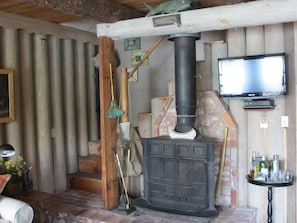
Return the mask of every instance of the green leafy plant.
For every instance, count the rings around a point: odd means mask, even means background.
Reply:
[[[11,159],[6,161],[1,157],[0,158],[0,173],[7,173],[12,175],[10,182],[15,183],[21,181],[22,174],[22,170],[25,168],[27,168],[31,169],[31,167],[28,167],[27,163],[23,158],[22,156],[18,156],[16,160]]]

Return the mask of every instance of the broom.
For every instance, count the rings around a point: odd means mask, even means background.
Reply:
[[[109,66],[110,74],[111,90],[111,104],[106,114],[106,117],[109,118],[116,118],[122,116],[124,113],[125,112],[121,110],[118,106],[116,100],[115,102],[114,94],[114,90],[112,78],[112,66],[110,62]]]

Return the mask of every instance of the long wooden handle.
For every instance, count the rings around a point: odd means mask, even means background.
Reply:
[[[227,126],[224,130],[223,149],[222,147],[222,149],[220,163],[219,174],[216,187],[215,198],[217,204],[219,199],[221,187],[222,176],[224,167],[225,159],[226,148],[227,144],[228,132],[228,128]]]
[[[151,48],[147,52],[139,63],[135,65],[133,69],[131,71],[128,76],[128,78],[132,77],[134,73],[142,64],[149,56],[153,51],[160,43],[163,39],[164,39],[165,35],[164,36],[160,36]]]
[[[121,122],[128,122],[128,81],[127,72],[127,68],[122,68],[121,71],[121,108],[124,112],[124,113],[121,117]]]
[[[109,63],[109,69],[110,77],[111,91],[111,97],[113,102],[114,100],[114,91],[113,81],[112,77],[113,79],[112,74],[112,65],[113,64]]]

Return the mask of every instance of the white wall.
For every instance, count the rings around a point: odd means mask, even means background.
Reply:
[[[296,138],[295,134],[296,124],[296,101],[294,81],[295,79],[295,70],[294,29],[292,24],[288,25],[279,24],[272,25],[243,28],[228,30],[226,44],[221,44],[223,47],[218,47],[219,44],[211,44],[211,51],[207,45],[208,52],[211,52],[212,67],[205,70],[212,74],[213,84],[212,89],[218,89],[217,77],[217,63],[213,62],[221,55],[228,56],[239,56],[285,52],[287,56],[287,68],[288,92],[286,96],[279,97],[274,99],[276,106],[274,110],[243,110],[243,100],[239,99],[224,99],[238,126],[238,191],[239,195],[238,206],[249,206],[257,208],[257,222],[267,222],[267,188],[248,184],[245,177],[249,169],[249,158],[254,150],[259,155],[264,155],[270,160],[274,154],[278,154],[283,161],[282,170],[288,169],[294,173],[296,168]],[[295,192],[296,188],[292,187],[288,188],[273,188],[273,222],[295,222],[295,211],[296,203]],[[281,116],[289,116],[290,123],[288,128],[281,128]],[[262,115],[268,118],[268,129],[260,128],[260,119]],[[202,81],[209,80],[206,76]]]
[[[282,170],[289,170],[295,172],[296,165],[294,161],[287,162],[292,158],[288,156],[288,151],[291,155],[296,154],[295,149],[295,142],[288,147],[286,144],[288,138],[296,136],[286,134],[295,128],[295,123],[291,121],[288,129],[281,128],[281,116],[289,115],[289,120],[295,120],[294,109],[289,101],[291,97],[296,97],[290,84],[287,96],[279,97],[274,99],[276,106],[274,110],[245,110],[242,108],[243,104],[243,100],[231,99],[227,101],[231,112],[238,124],[239,142],[238,154],[239,178],[239,206],[250,206],[258,209],[257,216],[257,222],[267,222],[267,188],[246,183],[245,175],[248,173],[249,166],[248,157],[251,157],[252,151],[256,151],[258,155],[264,155],[268,159],[272,159],[274,154],[278,154],[283,161]],[[252,55],[270,53],[286,52],[288,57],[288,62],[292,63],[293,54],[285,51],[285,39],[288,39],[284,30],[284,24],[251,27],[233,30],[228,30],[228,37],[227,41],[228,47],[228,56],[235,56]],[[273,222],[292,222],[293,216],[288,217],[288,213],[292,213],[296,209],[287,209],[287,200],[290,199],[295,203],[295,194],[288,195],[286,188],[273,188]],[[260,119],[262,115],[268,118],[268,128],[260,128]],[[294,80],[295,74],[293,69],[287,69],[288,81]],[[288,114],[288,109],[292,109],[290,114]]]
[[[136,126],[138,125],[138,113],[150,112],[150,101],[152,97],[161,96],[167,95],[168,89],[167,85],[167,81],[174,78],[174,55],[173,42],[168,41],[166,37],[159,45],[151,54],[148,59],[148,65],[142,65],[138,70],[138,81],[133,82],[129,82],[129,117],[130,121]],[[133,68],[131,64],[131,56],[132,52],[148,51],[150,48],[159,37],[149,37],[145,38],[141,38],[141,50],[125,51],[124,48],[124,41],[120,40],[115,42],[115,47],[119,54],[120,58],[120,65],[117,69],[117,79],[120,84],[120,72],[122,67]],[[118,89],[119,89],[119,84],[117,84]],[[120,93],[120,90],[116,91]]]
[[[142,65],[138,70],[138,82],[129,82],[130,104],[129,114],[130,120],[134,126],[138,126],[138,113],[151,112],[151,98],[168,95],[168,84],[169,80],[173,80],[175,75],[174,72],[174,42],[170,41],[166,37],[152,53],[149,57],[149,65]],[[129,68],[134,66],[131,65],[131,52],[148,51],[159,37],[141,37],[141,50],[125,51],[124,48],[124,40],[119,40],[115,41],[115,47],[119,54],[121,63],[117,70],[117,88],[118,88],[117,92],[120,92],[119,88],[121,67],[125,67]],[[206,42],[224,40],[225,37],[224,32],[206,32],[201,34],[201,39],[196,41],[196,60],[204,60],[204,43]]]
[[[227,100],[226,102],[238,125],[239,134],[238,161],[238,185],[239,197],[238,206],[249,206],[257,208],[257,222],[265,222],[267,217],[267,188],[253,185],[247,183],[245,176],[248,172],[248,158],[254,150],[260,155],[266,155],[269,159],[275,154],[280,155],[280,158],[287,161],[287,168],[295,173],[296,164],[295,134],[294,134],[296,114],[295,102],[294,85],[290,83],[288,95],[285,97],[275,98],[276,107],[272,110],[247,111],[242,108],[243,104],[243,100]],[[174,48],[173,43],[164,39],[159,46],[152,54],[149,58],[149,66],[140,66],[139,71],[138,82],[130,82],[130,101],[132,113],[130,120],[137,127],[137,116],[139,112],[150,112],[150,98],[158,96],[163,96],[167,95],[168,89],[168,81],[174,78]],[[294,44],[294,28],[290,27],[285,30],[282,24],[261,26],[228,30],[226,52],[228,56],[252,55],[257,54],[285,52],[289,54],[290,66],[288,81],[294,80],[295,70],[292,70],[295,56],[292,44]],[[273,222],[294,222],[296,217],[295,214],[296,200],[295,195],[296,185],[291,189],[277,188],[273,188]],[[225,35],[217,32],[202,33],[202,39],[197,41],[196,56],[197,61],[202,61],[205,59],[204,50],[204,43],[213,41],[224,40]],[[131,67],[130,59],[131,51],[124,51],[123,46],[123,41],[116,41],[116,47],[120,55],[121,61],[121,67]],[[141,50],[148,50],[153,44],[157,37],[141,38]],[[284,115],[289,115],[290,127],[286,130],[280,127],[280,118]],[[259,125],[261,116],[266,116],[269,121],[269,127],[263,130]],[[289,140],[293,144],[286,146],[286,140]],[[117,71],[119,76],[120,69],[118,67]],[[212,89],[218,89],[214,85]]]

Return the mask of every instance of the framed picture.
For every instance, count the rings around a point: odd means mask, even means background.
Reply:
[[[137,52],[132,52],[131,55],[131,65],[133,65],[133,66],[138,64],[144,57],[146,55],[147,51],[141,51]],[[149,63],[148,58],[146,58],[142,64],[143,65],[148,65]]]
[[[12,69],[0,69],[0,123],[4,123],[14,121],[15,117],[14,110],[14,74]]]
[[[136,37],[138,38],[130,38],[124,39],[124,49],[125,51],[134,50],[139,50],[141,46],[139,45],[141,45],[141,41],[140,37]]]

